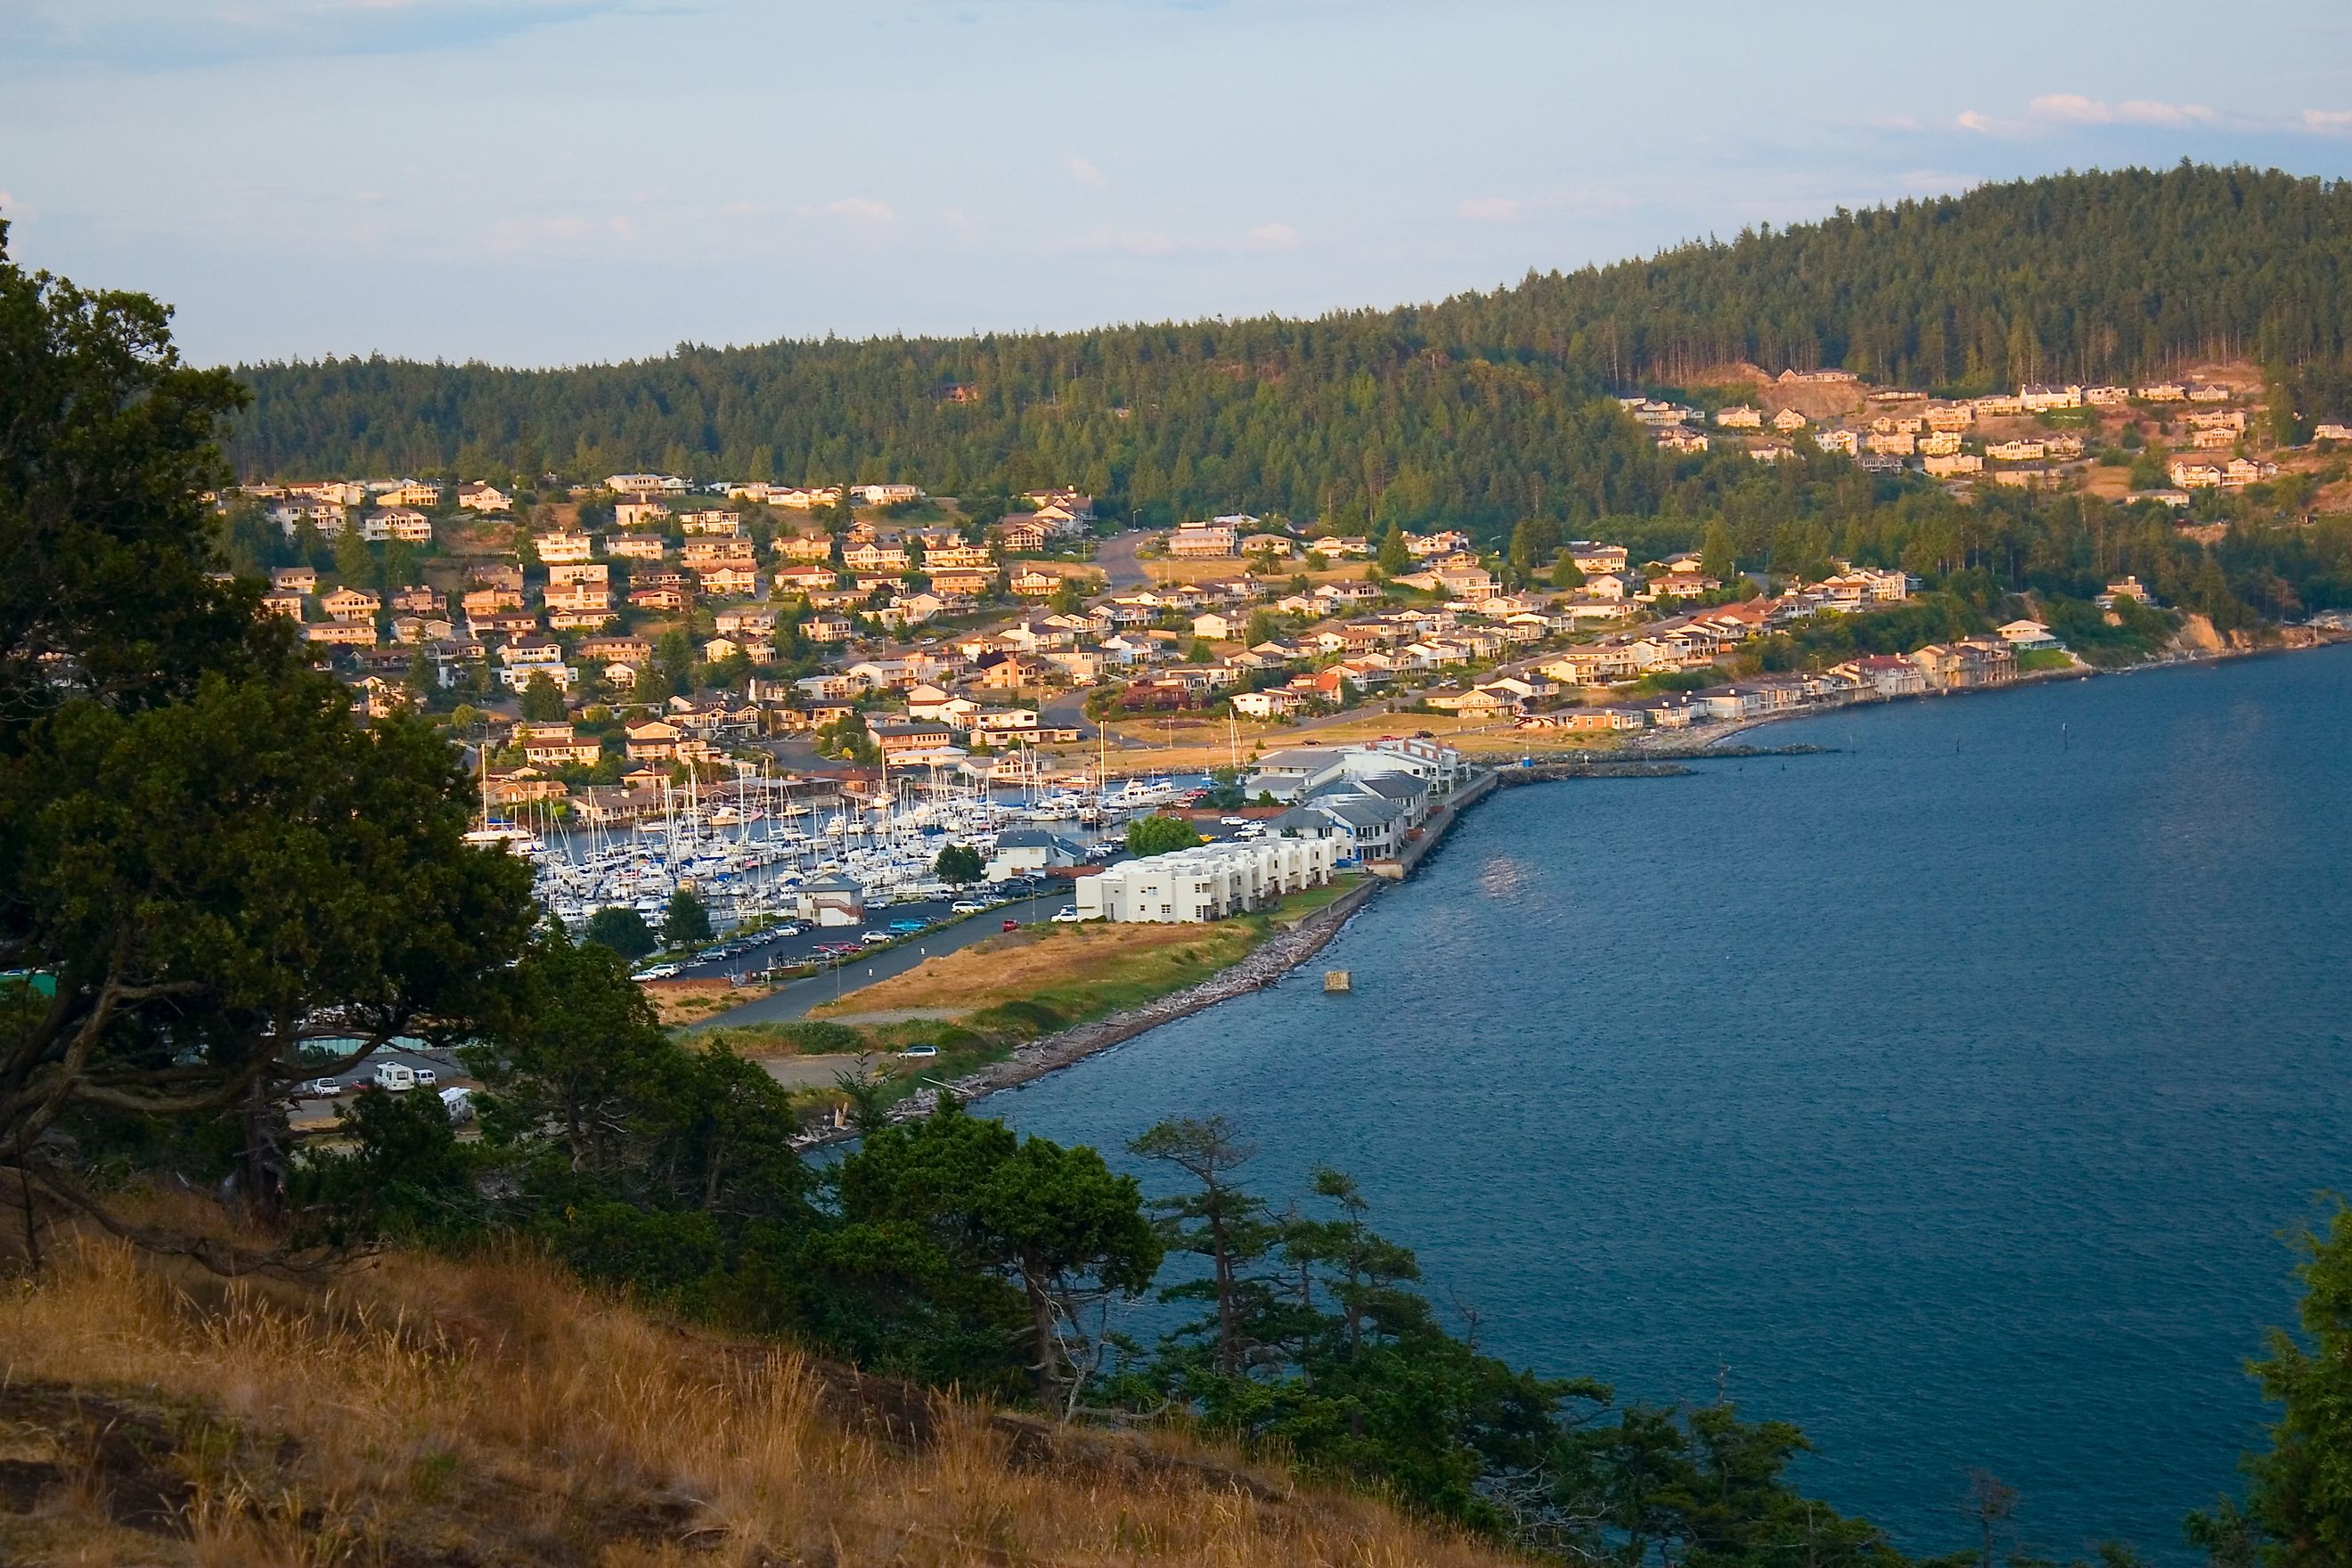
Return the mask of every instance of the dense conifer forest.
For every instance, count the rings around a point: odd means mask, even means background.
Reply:
[[[2352,185],[2269,172],[2184,165],[2172,170],[2062,174],[1684,245],[1646,259],[1528,277],[1515,287],[1395,310],[969,338],[794,342],[725,351],[688,344],[663,359],[545,372],[355,358],[241,367],[255,401],[236,426],[228,455],[246,477],[404,472],[594,476],[635,468],[787,481],[908,479],[952,495],[1038,483],[1074,483],[1148,521],[1232,509],[1382,526],[1445,518],[1494,534],[1518,518],[1654,514],[1665,502],[1675,468],[1600,397],[1647,384],[1684,384],[1730,361],[1778,369],[1841,366],[1882,382],[1976,392],[2040,378],[2123,379],[2207,355],[2251,358],[2284,371],[2342,365],[2352,333]]]

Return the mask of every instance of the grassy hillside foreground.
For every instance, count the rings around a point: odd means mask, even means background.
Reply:
[[[1404,1521],[1372,1500],[1313,1490],[1178,1436],[1066,1432],[868,1378],[763,1343],[680,1327],[585,1291],[561,1272],[519,1252],[470,1262],[387,1253],[311,1282],[226,1281],[86,1239],[59,1247],[45,1278],[0,1298],[0,1561],[14,1564],[772,1564],[868,1563],[1483,1564],[1501,1558]]]

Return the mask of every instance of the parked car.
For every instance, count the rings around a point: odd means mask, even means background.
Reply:
[[[1246,817],[1236,816],[1226,816],[1219,817],[1220,825],[1226,826],[1246,826],[1249,821]]]
[[[720,962],[731,955],[728,948],[720,946],[713,946],[698,952],[695,956],[698,963],[712,963]]]
[[[913,934],[921,932],[928,928],[928,922],[922,920],[906,919],[892,921],[888,929],[894,932],[904,934]]]
[[[437,1084],[437,1072],[434,1069],[427,1068],[412,1068],[415,1083],[418,1088],[432,1088]]]
[[[795,924],[787,924],[774,929],[767,934],[772,939],[794,938],[803,934],[802,928]]]
[[[372,1081],[376,1088],[392,1092],[402,1092],[416,1088],[418,1080],[415,1070],[403,1064],[392,1062],[378,1063],[373,1071]]]
[[[976,914],[983,911],[986,906],[982,903],[975,900],[965,900],[958,901],[951,905],[951,913],[961,915]]]
[[[640,982],[663,980],[677,977],[681,971],[678,964],[668,963],[656,964],[635,973],[631,978]]]
[[[302,1086],[300,1092],[315,1098],[332,1098],[340,1096],[344,1091],[344,1085],[335,1079],[319,1079]]]
[[[1050,918],[1053,923],[1077,923],[1082,918],[1075,906],[1065,906],[1055,912]]]
[[[908,1047],[898,1053],[901,1058],[918,1059],[937,1058],[940,1053],[937,1046],[919,1044]]]
[[[860,940],[861,944],[870,946],[885,944],[896,940],[897,933],[885,930],[875,930],[865,932]]]

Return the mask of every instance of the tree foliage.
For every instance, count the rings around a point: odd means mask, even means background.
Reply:
[[[2352,1211],[2338,1205],[2324,1229],[2301,1238],[2306,1257],[2296,1271],[2305,1291],[2299,1310],[2302,1336],[2273,1330],[2265,1355],[2250,1367],[2268,1398],[2280,1407],[2267,1449],[2245,1458],[2249,1491],[2243,1505],[2226,1500],[2213,1511],[2191,1516],[2187,1533],[2223,1568],[2325,1568],[2352,1561]]]
[[[1181,818],[1156,814],[1129,819],[1125,831],[1127,847],[1130,853],[1139,858],[1160,855],[1197,846],[1204,841],[1189,823]]]
[[[257,584],[214,581],[219,556],[199,491],[218,470],[212,426],[236,399],[226,380],[182,368],[163,334],[162,308],[136,296],[90,295],[0,258],[0,967],[39,971],[54,993],[18,987],[0,1001],[0,1170],[62,1202],[101,1214],[82,1176],[110,1150],[153,1137],[159,1118],[230,1118],[235,1173],[250,1205],[275,1213],[287,1174],[282,1091],[306,1071],[305,1048],[355,1055],[394,1037],[459,1028],[529,927],[529,869],[504,855],[465,846],[474,789],[446,741],[405,718],[357,724],[345,689],[299,658],[285,629],[257,616]]]
[[[978,849],[973,846],[950,844],[941,848],[935,860],[934,868],[937,875],[951,886],[960,888],[981,880],[984,873],[984,865]]]
[[[625,906],[613,906],[599,910],[588,921],[583,933],[584,941],[606,947],[626,961],[635,961],[652,953],[659,944],[659,940],[638,910]]]
[[[1162,520],[1241,507],[1376,530],[1440,516],[1502,532],[1525,515],[1576,520],[1651,509],[1673,466],[1600,393],[1688,380],[1736,360],[1773,371],[1841,365],[1883,382],[1980,390],[2040,379],[2126,379],[2190,355],[2242,354],[2273,363],[2343,363],[2352,342],[2352,301],[2338,284],[2352,258],[2352,186],[2251,169],[2188,167],[2054,175],[1690,244],[1643,260],[1549,275],[1425,307],[971,338],[790,342],[743,350],[686,346],[665,359],[556,372],[355,359],[243,367],[256,397],[230,448],[244,474],[571,469],[585,478],[658,463],[737,478],[762,457],[784,478],[853,481],[915,477],[940,492],[977,496],[1074,482],[1114,510]]]

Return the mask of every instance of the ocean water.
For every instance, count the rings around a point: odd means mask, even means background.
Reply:
[[[1979,1468],[2018,1489],[2017,1544],[2057,1552],[2114,1536],[2180,1562],[2179,1517],[2228,1487],[2264,1412],[2242,1363],[2294,1308],[2285,1233],[2317,1215],[2315,1194],[2352,1178],[2352,648],[1872,709],[1769,728],[1759,739],[1838,748],[1822,756],[1712,763],[1690,778],[1568,783],[1508,791],[1475,810],[1412,882],[1381,896],[1305,971],[987,1104],[1024,1129],[1107,1152],[1162,1116],[1226,1112],[1261,1142],[1255,1184],[1288,1194],[1319,1162],[1356,1174],[1386,1232],[1419,1249],[1431,1286],[1476,1304],[1489,1348],[1548,1373],[1600,1375],[1629,1397],[1706,1400],[1720,1380],[1748,1415],[1797,1421],[1815,1444],[1799,1479],[1917,1552],[1968,1543],[1958,1507]],[[1353,970],[1353,995],[1321,994],[1323,967]]]

